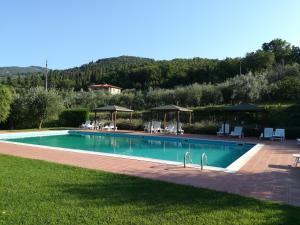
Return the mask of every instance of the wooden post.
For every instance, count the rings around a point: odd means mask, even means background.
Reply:
[[[152,132],[152,112],[151,110],[150,117],[150,135]]]
[[[114,131],[116,131],[116,121],[117,115],[117,111],[115,111],[114,114]]]
[[[177,111],[177,128],[176,135],[178,135],[179,129],[179,111]]]
[[[97,115],[97,111],[95,109],[94,114],[94,129],[96,129],[96,121]]]
[[[132,112],[130,112],[130,126],[132,130]]]
[[[164,112],[164,129],[166,129],[166,118],[167,114],[168,113]]]
[[[191,125],[192,117],[192,112],[190,110],[189,121],[189,125]]]

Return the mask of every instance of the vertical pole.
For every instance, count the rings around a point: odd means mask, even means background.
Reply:
[[[189,117],[189,125],[191,125],[192,116],[192,112],[190,112]]]
[[[96,129],[96,115],[97,113],[95,109],[94,114],[94,129]]]
[[[115,111],[114,116],[114,131],[116,131],[116,123],[117,111]]]
[[[47,92],[48,88],[48,73],[47,60],[46,61],[46,66],[45,79],[45,89]]]
[[[164,129],[166,129],[166,118],[167,114],[168,113],[164,112]]]
[[[177,111],[177,128],[176,135],[178,135],[179,129],[179,111]]]
[[[152,116],[152,112],[151,110],[150,117],[150,134],[152,134],[152,123],[153,117],[152,119],[153,114]]]
[[[242,73],[242,69],[241,62],[241,58],[240,60],[240,76]]]
[[[132,111],[130,114],[130,120],[131,130],[132,128]]]

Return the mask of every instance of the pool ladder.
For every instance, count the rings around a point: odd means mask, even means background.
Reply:
[[[206,154],[204,152],[201,156],[200,164],[201,168],[202,171],[204,167],[204,164],[207,165],[208,165],[208,158]],[[186,168],[186,166],[189,160],[190,163],[191,161],[192,163],[192,160],[190,152],[186,152],[184,156],[184,168]]]
[[[189,160],[189,162],[192,162],[191,156],[190,152],[186,152],[184,156],[184,168],[186,168],[187,160]]]
[[[204,165],[204,161],[207,166],[208,164],[208,158],[206,154],[204,152],[201,157],[201,161],[200,166],[201,164],[201,170],[203,170]]]

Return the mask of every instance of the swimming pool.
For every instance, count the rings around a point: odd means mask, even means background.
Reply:
[[[106,155],[117,156],[155,161],[178,164],[183,164],[184,155],[188,152],[191,157],[190,165],[200,165],[201,157],[204,152],[207,156],[207,163],[209,167],[224,169],[229,167],[238,159],[242,158],[249,150],[254,148],[255,144],[247,143],[242,143],[227,141],[221,141],[203,140],[190,138],[135,135],[129,134],[111,133],[91,132],[69,131],[65,133],[57,133],[54,135],[46,135],[21,136],[11,137],[4,140],[16,143],[51,147],[63,149],[70,149],[102,154]]]

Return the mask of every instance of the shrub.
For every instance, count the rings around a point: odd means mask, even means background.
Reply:
[[[117,120],[117,125],[118,129],[123,130],[143,130],[144,128],[144,124],[142,120],[135,120],[137,119],[132,120],[132,121],[131,123],[129,119],[126,120],[124,119],[121,119]]]
[[[206,121],[201,123],[198,122],[194,124],[188,125],[190,124],[183,125],[183,129],[185,130],[185,133],[200,134],[213,134],[215,135],[218,130],[218,125],[212,122]]]
[[[89,113],[88,109],[84,108],[80,108],[76,109],[68,109],[63,111],[59,116],[59,122],[61,126],[72,127],[77,127],[79,126],[86,121],[89,117]]]

